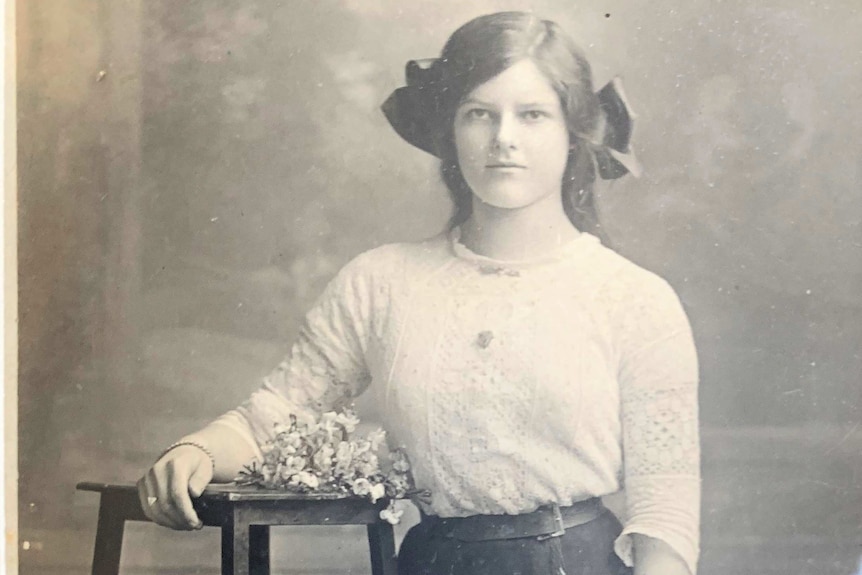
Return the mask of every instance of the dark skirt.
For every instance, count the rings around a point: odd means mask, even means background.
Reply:
[[[587,523],[567,529],[564,535],[543,540],[533,537],[467,542],[445,536],[430,522],[424,521],[410,529],[401,545],[398,558],[398,575],[631,575],[632,570],[624,565],[613,550],[614,541],[621,531],[621,525],[612,513],[606,510],[600,516]]]

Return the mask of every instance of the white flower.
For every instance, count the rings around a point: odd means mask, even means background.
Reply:
[[[338,414],[334,411],[330,411],[322,414],[320,418],[320,423],[333,423],[337,422]]]
[[[352,484],[352,490],[355,495],[360,496],[365,496],[370,494],[372,489],[372,485],[367,479],[363,478],[359,478],[354,480]]]
[[[407,473],[410,469],[410,465],[406,455],[402,449],[396,449],[391,452],[392,468],[396,471],[402,473]]]
[[[318,488],[320,483],[318,477],[312,473],[306,471],[302,471],[297,474],[297,478],[300,483],[312,489]]]
[[[381,445],[385,442],[386,436],[386,432],[379,428],[368,434],[367,438],[373,451],[377,451]]]
[[[358,458],[356,458],[356,465],[355,463],[356,470],[361,476],[368,477],[377,474],[379,471],[379,466],[378,457],[373,452],[365,452]]]
[[[398,524],[404,512],[402,509],[397,509],[394,504],[393,500],[387,507],[380,511],[379,515],[381,519],[382,519],[393,525]]]
[[[270,483],[273,479],[276,473],[272,467],[268,465],[263,465],[260,470],[262,478],[265,483]]]
[[[306,438],[310,437],[316,434],[321,428],[320,424],[315,422],[310,424],[304,429],[300,435]]]
[[[392,489],[394,493],[394,497],[404,497],[409,489],[410,488],[410,484],[406,476],[395,473],[390,473],[387,477],[386,481]]]
[[[371,449],[371,444],[368,440],[360,439],[352,442],[354,446],[354,456],[360,455],[370,451]]]
[[[284,466],[289,475],[301,472],[306,468],[307,461],[302,457],[292,456],[288,456],[285,460]]]
[[[385,486],[381,483],[376,483],[371,486],[369,494],[372,503],[375,503],[378,499],[383,498],[386,494],[385,490]]]
[[[335,451],[332,446],[328,444],[324,444],[313,456],[313,462],[315,470],[325,473],[329,473],[332,468],[333,461],[332,461]]]
[[[354,412],[349,410],[345,410],[344,412],[337,414],[336,421],[342,425],[348,433],[353,433],[359,423],[359,419]]]
[[[283,435],[282,438],[283,445],[287,448],[292,448],[290,452],[295,452],[295,450],[302,446],[303,440],[303,434],[299,431],[292,431],[288,433]]]
[[[341,428],[337,420],[337,414],[334,412],[327,412],[322,415],[319,425],[320,430],[324,433],[326,442],[332,442],[337,436],[340,441],[342,435]]]
[[[344,475],[349,472],[353,461],[354,445],[349,442],[342,441],[338,445],[335,452],[335,469],[334,471],[336,475]]]

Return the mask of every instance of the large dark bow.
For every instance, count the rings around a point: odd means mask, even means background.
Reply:
[[[600,177],[606,180],[619,178],[630,172],[635,177],[641,177],[641,168],[630,146],[635,116],[629,105],[623,89],[621,78],[615,77],[596,93],[606,122],[603,138],[601,145],[593,146],[593,150]]]
[[[381,106],[382,111],[396,132],[407,142],[437,157],[431,123],[437,115],[438,105],[438,90],[441,80],[442,71],[438,59],[410,60],[406,66],[406,86],[396,89]]]
[[[380,107],[394,129],[405,141],[428,153],[438,157],[432,125],[437,116],[442,79],[442,70],[439,59],[410,60],[406,67],[406,86],[396,89]],[[605,121],[604,135],[600,143],[587,142],[593,152],[599,174],[604,179],[616,179],[628,173],[638,177],[642,170],[631,149],[630,145],[635,115],[632,111],[625,96],[620,78],[616,77],[596,93]]]

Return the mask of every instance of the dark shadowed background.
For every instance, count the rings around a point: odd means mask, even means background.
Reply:
[[[72,490],[78,479],[134,481],[164,446],[242,400],[286,351],[308,306],[332,274],[353,255],[384,242],[421,239],[442,230],[451,208],[431,157],[401,142],[377,108],[402,81],[405,60],[435,56],[454,27],[483,12],[529,8],[562,24],[585,47],[599,85],[620,74],[639,117],[635,141],[646,175],[601,188],[599,201],[604,225],[617,251],[670,280],[690,313],[700,353],[704,484],[702,573],[856,573],[862,546],[862,205],[860,148],[862,129],[862,11],[856,0],[830,1],[530,1],[263,0],[257,1],[73,0],[18,3],[18,99],[20,380],[20,526],[22,573],[87,572],[95,523],[95,500]],[[176,535],[142,524],[126,535],[125,572],[216,573],[217,533]],[[275,568],[286,573],[366,573],[361,531],[337,530],[280,533]]]

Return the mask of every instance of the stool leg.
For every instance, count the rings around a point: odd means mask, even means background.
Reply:
[[[250,527],[241,510],[235,507],[222,524],[221,538],[222,542],[222,575],[250,575]]]
[[[243,569],[238,569],[235,560],[236,551],[235,546],[235,514],[232,509],[225,518],[221,527],[221,571],[222,575],[239,575],[243,574]],[[239,557],[244,556],[240,552]]]
[[[270,526],[266,525],[250,525],[249,530],[249,543],[250,575],[270,575]]]
[[[118,575],[119,571],[120,561],[124,531],[125,518],[123,514],[121,501],[106,492],[100,495],[97,529],[94,550],[92,575]]]
[[[392,525],[387,522],[383,522],[375,524],[368,524],[367,529],[371,560],[372,575],[396,575],[397,571],[396,553],[395,549],[394,536]]]
[[[228,517],[226,517],[221,526],[222,564],[222,575],[268,575],[270,571],[269,550],[269,525],[249,525],[241,509],[234,508]]]
[[[232,513],[229,513],[221,525],[221,571],[222,575],[234,575],[234,560],[233,562],[234,547],[233,543],[234,537],[233,527],[234,523]]]

